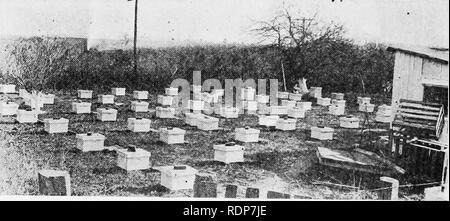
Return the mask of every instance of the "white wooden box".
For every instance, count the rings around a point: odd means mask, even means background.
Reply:
[[[150,159],[151,153],[140,148],[136,148],[134,152],[129,149],[118,149],[116,150],[117,154],[117,166],[128,171],[137,170],[142,170],[149,169],[150,167]]]
[[[184,142],[184,138],[186,131],[179,128],[160,128],[160,140],[168,144],[183,144]]]
[[[333,138],[334,129],[333,128],[325,127],[311,127],[311,138],[322,140],[332,140]]]
[[[112,95],[119,96],[125,96],[126,88],[112,88]]]
[[[54,104],[54,100],[55,96],[54,94],[42,94],[41,96],[41,100],[42,104]]]
[[[289,95],[289,99],[295,101],[301,101],[302,97],[302,94],[298,93],[290,93]]]
[[[104,144],[105,136],[97,133],[88,133],[84,134],[77,134],[76,136],[77,144],[77,148],[84,152],[93,151],[102,151],[104,148]]]
[[[276,126],[277,122],[279,118],[279,116],[275,115],[259,115],[259,119],[258,124],[260,125],[269,127]]]
[[[178,94],[178,88],[168,87],[170,88],[165,88],[165,94],[171,96],[177,96]]]
[[[133,98],[139,100],[144,100],[148,99],[148,91],[133,91]]]
[[[280,118],[279,120],[278,118],[276,125],[276,129],[282,130],[284,131],[295,130],[296,128],[296,119],[288,118]]]
[[[329,114],[337,116],[342,115],[346,114],[345,113],[345,106],[334,105],[330,105],[329,108]]]
[[[339,118],[340,126],[340,127],[347,128],[359,128],[360,120],[356,117],[348,116],[343,117]]]
[[[334,100],[343,100],[344,98],[344,94],[342,93],[331,93],[331,99]]]
[[[158,95],[157,98],[157,103],[162,105],[165,106],[171,106],[173,102],[173,98],[175,97],[170,96]]]
[[[298,101],[290,100],[281,100],[281,106],[285,106],[289,108],[294,107],[296,106],[296,102]]]
[[[371,100],[371,98],[369,97],[357,97],[357,103],[360,104],[369,104]]]
[[[117,119],[117,112],[119,112],[115,109],[109,108],[97,108],[97,119],[103,122],[108,121],[116,121]]]
[[[373,104],[365,103],[361,103],[363,104],[359,104],[359,106],[358,110],[362,112],[366,112],[371,113],[374,111],[375,105]]]
[[[73,112],[78,114],[91,113],[91,103],[85,102],[72,102],[72,110]]]
[[[15,85],[11,84],[1,84],[0,87],[0,92],[3,93],[7,94],[8,93],[13,93],[17,92],[15,90]]]
[[[332,99],[331,102],[332,105],[342,106],[345,107],[346,105],[346,101],[344,100],[340,100]]]
[[[161,173],[161,185],[171,190],[172,191],[188,189],[193,189],[193,187],[195,179],[195,174],[198,172],[195,169],[186,165],[182,165],[178,166],[172,166],[164,167],[160,169]],[[184,167],[184,169],[177,169],[177,167]]]
[[[267,105],[262,103],[258,103],[258,108],[257,113],[261,115],[266,115],[270,114],[270,107]]]
[[[302,108],[297,107],[293,107],[288,109],[288,116],[292,118],[305,118],[305,114],[306,110]]]
[[[135,112],[148,112],[148,108],[149,104],[148,102],[140,101],[132,101],[131,104],[131,110]]]
[[[226,143],[228,144],[213,145],[214,150],[214,160],[228,164],[231,163],[240,162],[244,162],[244,147],[239,145],[237,145],[234,143]]]
[[[235,139],[239,141],[246,142],[258,142],[259,140],[259,138],[260,130],[247,127],[243,128],[236,128],[235,131]]]
[[[185,123],[191,126],[197,126],[197,118],[203,114],[195,113],[185,113]]]
[[[38,120],[38,113],[34,110],[18,110],[16,120],[20,123],[36,123]]]
[[[0,102],[0,115],[5,116],[7,116],[16,115],[19,107],[19,104],[15,103],[16,102],[12,102],[6,101],[8,102]]]
[[[277,98],[280,99],[289,99],[289,92],[278,92],[277,94]]]
[[[250,87],[245,87],[247,88],[242,88],[241,91],[241,99],[251,101],[255,100],[256,91],[255,89]]]
[[[317,105],[323,106],[327,106],[331,105],[331,99],[329,98],[324,98],[320,97],[318,98],[317,99]]]
[[[261,95],[256,95],[256,100],[259,104],[260,103],[266,104],[269,103],[269,97],[268,95],[264,95],[260,94]]]
[[[316,98],[318,98],[322,97],[322,88],[320,87],[311,87],[309,91],[310,96]]]
[[[225,118],[238,118],[239,110],[238,108],[234,107],[225,107],[221,109],[223,110],[222,111],[221,116]]]
[[[127,120],[127,124],[128,130],[132,131],[133,132],[149,132],[150,130],[151,119],[141,118],[128,118]]]
[[[312,102],[300,101],[302,102],[297,102],[297,107],[301,108],[305,110],[311,110],[312,108]]]
[[[66,133],[68,132],[68,128],[69,120],[64,118],[60,118],[58,119],[44,119],[44,130],[48,133]]]
[[[98,98],[98,102],[104,104],[114,104],[114,95],[99,95]]]
[[[270,106],[270,115],[287,115],[288,113],[288,107],[286,106]]]
[[[175,118],[175,109],[170,107],[156,107],[156,117],[161,118]]]
[[[199,128],[197,129],[209,131],[210,130],[217,130],[219,127],[218,122],[219,124],[219,119],[205,115],[199,115],[196,120],[197,121],[196,126]]]
[[[81,99],[91,99],[92,97],[93,91],[91,90],[78,90],[77,93],[77,97]]]

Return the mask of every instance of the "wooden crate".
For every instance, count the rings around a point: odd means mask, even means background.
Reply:
[[[162,105],[165,106],[171,106],[173,103],[174,99],[175,98],[171,96],[159,95],[157,97],[157,103]]]
[[[218,130],[219,126],[219,119],[205,115],[198,115],[196,119],[197,122],[196,125],[199,128],[197,129],[209,131],[210,130]]]
[[[184,142],[184,138],[186,131],[179,128],[160,128],[160,140],[168,144],[183,144]]]
[[[69,120],[64,118],[54,119],[52,118],[50,118],[42,120],[44,121],[44,130],[48,133],[66,133],[68,132],[68,128]]]
[[[117,119],[117,115],[118,111],[116,109],[108,108],[97,108],[97,119],[103,122],[108,121],[116,121]]]
[[[340,126],[340,127],[347,128],[359,128],[360,120],[359,118],[351,116],[347,116],[339,118]]]
[[[309,91],[309,95],[314,98],[318,98],[322,97],[322,88],[320,87],[311,87]]]
[[[161,182],[160,184],[165,187],[172,191],[188,189],[193,189],[193,187],[195,179],[195,175],[197,172],[197,170],[193,168],[186,165],[179,165],[175,166],[167,166],[163,167],[160,169],[161,173]]]
[[[3,116],[7,116],[16,115],[19,107],[19,104],[18,104],[14,102],[8,102],[10,101],[5,102],[1,101],[3,102],[0,102],[0,115]]]
[[[38,115],[37,111],[33,110],[20,110],[20,108],[17,112],[17,115],[16,120],[20,123],[36,123],[38,120]]]
[[[175,109],[170,107],[156,107],[156,117],[159,118],[175,118]]]
[[[104,148],[104,144],[105,136],[97,133],[86,133],[84,134],[78,134],[76,135],[77,145],[77,149],[79,149],[83,152],[94,151],[102,151]]]
[[[240,162],[244,162],[244,147],[236,144],[234,143],[229,143],[225,144],[213,145],[214,153],[214,160],[217,161],[222,162],[227,164],[232,163]]]
[[[185,123],[191,126],[197,126],[197,118],[201,115],[203,114],[195,113],[185,113]]]
[[[116,150],[117,156],[117,166],[128,171],[137,170],[142,170],[149,169],[150,167],[150,159],[151,153],[140,148],[128,148],[126,149],[118,149]]]
[[[329,98],[324,98],[320,97],[318,98],[317,99],[317,105],[323,106],[327,106],[331,105],[331,99]]]
[[[148,98],[148,91],[133,91],[133,98],[139,100],[147,100]]]
[[[271,126],[275,127],[279,118],[279,116],[275,115],[268,115],[270,116],[264,115],[259,115],[259,119],[258,124],[262,126],[273,127]]]
[[[306,113],[305,109],[297,107],[293,107],[288,109],[288,117],[295,118],[305,118],[305,111]]]
[[[329,108],[329,114],[337,116],[344,115],[345,113],[345,106],[334,105],[330,105]]]
[[[332,140],[333,138],[334,129],[332,128],[326,127],[322,127],[316,126],[318,127],[311,127],[311,138],[317,139],[320,140]]]
[[[131,104],[131,110],[135,112],[148,112],[148,108],[149,104],[148,102],[140,101],[132,101]]]
[[[99,95],[98,98],[98,102],[104,104],[114,104],[114,95]]]
[[[151,119],[142,118],[128,118],[127,121],[127,126],[130,131],[135,132],[149,132],[150,130]]]
[[[276,125],[276,129],[285,131],[296,130],[296,119],[288,118],[280,118],[279,120],[278,118]]]
[[[92,99],[92,97],[93,91],[91,90],[77,90],[77,97],[81,99]]]
[[[80,114],[91,113],[91,103],[85,102],[72,102],[72,112],[77,113],[75,114]]]
[[[115,87],[117,88],[112,88],[112,92],[111,90],[112,95],[119,96],[125,96],[126,90],[126,88],[119,88]]]
[[[253,129],[249,127],[244,127],[246,128],[236,128],[235,131],[235,139],[239,141],[246,142],[258,142],[259,140],[259,138],[260,130],[256,129]]]

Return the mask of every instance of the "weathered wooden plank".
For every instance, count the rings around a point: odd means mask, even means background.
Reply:
[[[38,172],[39,192],[41,195],[62,196],[69,196],[71,195],[70,176],[68,172],[67,171],[47,170],[42,170]]]
[[[427,106],[434,106],[439,108],[443,105],[442,104],[436,103],[427,102],[416,100],[404,99],[400,99],[400,102],[405,103],[419,104]]]
[[[400,103],[399,107],[402,108],[414,108],[419,109],[432,111],[436,111],[436,112],[440,110],[440,108],[439,107],[429,106],[425,106],[420,104],[408,103]]]
[[[438,111],[426,111],[414,109],[403,108],[399,108],[398,111],[398,112],[403,113],[409,113],[421,115],[438,116],[440,115]]]
[[[403,122],[401,121],[400,121],[393,122],[393,125],[398,126],[410,127],[423,129],[427,130],[431,130],[434,131],[435,129],[435,127],[433,126],[426,125],[414,123]]]
[[[434,122],[434,125],[435,123],[438,119],[438,117],[436,116],[419,115],[415,114],[405,113],[400,113],[401,117],[406,118],[404,117],[408,118],[412,118],[425,120],[429,120]]]

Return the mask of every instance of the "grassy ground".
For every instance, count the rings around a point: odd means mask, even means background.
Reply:
[[[81,115],[69,114],[71,102],[76,98],[68,93],[58,93],[54,105],[47,105],[43,108],[48,114],[39,115],[40,119],[55,117],[64,117],[70,120],[69,131],[76,133],[90,132],[98,132],[106,136],[105,146],[133,144],[152,153],[151,162],[153,166],[180,164],[187,164],[203,172],[211,172],[216,174],[219,185],[219,197],[224,195],[224,185],[233,184],[245,187],[258,187],[263,191],[271,190],[318,199],[377,199],[376,193],[363,190],[380,187],[379,176],[322,166],[318,164],[315,152],[319,146],[334,148],[349,148],[356,143],[360,143],[360,130],[347,131],[338,127],[338,117],[326,114],[328,108],[315,106],[306,115],[306,119],[298,119],[297,130],[289,132],[271,131],[262,127],[260,137],[264,141],[245,145],[245,162],[227,165],[212,161],[214,152],[212,146],[216,141],[234,138],[233,133],[234,128],[245,126],[257,127],[257,116],[249,115],[241,115],[238,119],[220,120],[219,126],[225,129],[221,131],[207,132],[186,126],[182,119],[154,119],[152,113],[132,113],[129,107],[132,96],[120,97],[115,101],[125,104],[119,107],[118,122],[100,122],[94,120],[94,115]],[[169,191],[159,185],[160,173],[155,169],[127,172],[116,166],[116,155],[114,151],[91,152],[83,153],[76,149],[75,134],[56,134],[50,135],[43,132],[43,124],[14,124],[14,117],[2,117],[0,127],[0,193],[4,195],[38,195],[37,170],[50,168],[70,171],[72,186],[72,195],[88,196],[102,196],[106,195],[127,196],[191,197],[193,191]],[[171,126],[187,129],[185,139],[189,144],[167,145],[158,141],[159,135],[155,133],[133,133],[125,131],[127,118],[134,116],[152,118],[152,128],[157,129],[163,126]],[[320,142],[309,138],[309,127],[322,124],[336,128],[334,141]],[[359,187],[360,190],[313,184],[317,181],[330,182]],[[347,112],[362,117],[353,105],[349,105]],[[380,134],[371,134],[370,140],[378,142]],[[155,94],[150,98],[151,108],[156,106]],[[385,103],[382,98],[375,98],[373,102],[377,104]],[[240,187],[238,197],[243,197],[243,193]],[[364,142],[368,142],[369,136],[364,136]],[[6,95],[0,95],[4,100]]]

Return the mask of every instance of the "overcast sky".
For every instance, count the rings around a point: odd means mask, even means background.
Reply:
[[[341,0],[283,0],[139,0],[138,33],[139,39],[166,42],[198,41],[219,43],[224,41],[229,42],[250,43],[254,41],[254,37],[248,31],[254,20],[267,20],[282,8],[283,2],[295,11],[299,10],[307,14],[317,11],[322,20],[327,21],[332,20],[344,24],[347,29],[348,36],[358,41],[367,41],[417,44],[431,46],[448,46],[449,0]],[[134,9],[134,1],[122,0],[0,0],[0,35],[20,35],[24,36],[39,35],[119,39],[126,35],[132,37]]]

